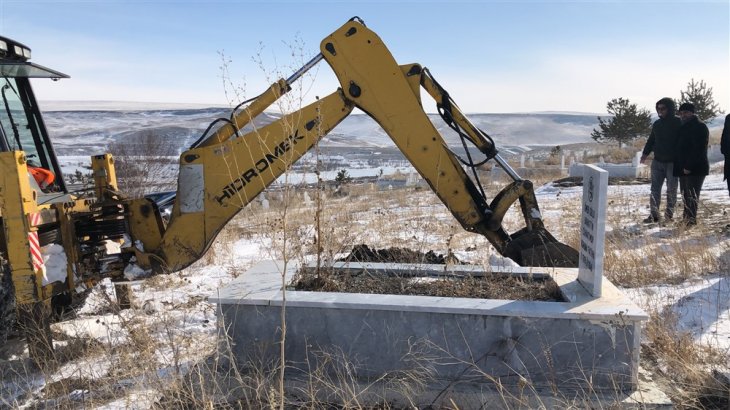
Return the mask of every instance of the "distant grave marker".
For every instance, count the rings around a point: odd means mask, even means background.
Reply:
[[[640,161],[642,154],[642,152],[641,151],[637,151],[632,161],[632,165],[633,167],[637,167],[640,165]]]
[[[593,165],[584,165],[581,226],[579,269],[578,281],[595,297],[600,297],[602,284],[605,237],[605,221],[607,197],[608,172]]]

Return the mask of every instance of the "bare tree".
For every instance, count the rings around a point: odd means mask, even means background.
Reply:
[[[119,188],[124,194],[134,198],[143,196],[150,193],[173,190],[177,179],[179,148],[167,139],[149,132],[139,134],[120,139],[110,144],[108,149],[114,156]]]

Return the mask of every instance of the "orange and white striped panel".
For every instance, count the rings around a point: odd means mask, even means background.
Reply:
[[[41,249],[37,232],[28,232],[28,238],[30,247],[30,251],[32,263],[34,271],[38,272],[39,271],[43,272],[45,269],[43,258],[41,253]]]
[[[42,255],[41,250],[38,234],[37,232],[29,232],[28,237],[30,248],[31,259],[34,271],[36,272],[40,271],[45,273],[45,267]],[[36,226],[41,222],[40,213],[29,213],[28,216],[30,226]]]
[[[41,216],[40,212],[32,212],[28,214],[28,220],[30,224],[31,227],[36,226],[41,222]]]

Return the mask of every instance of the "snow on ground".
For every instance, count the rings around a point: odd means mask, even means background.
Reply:
[[[679,285],[670,285],[650,286],[632,289],[624,289],[638,304],[646,309],[668,310],[677,317],[679,329],[690,333],[696,342],[706,346],[715,348],[730,355],[730,277],[724,274],[724,276],[716,275],[694,279]]]
[[[716,163],[714,174],[708,176],[704,183],[700,199],[699,228],[705,237],[694,237],[691,230],[684,232],[671,226],[661,226],[645,227],[639,222],[649,214],[648,203],[649,185],[609,186],[608,193],[609,203],[606,230],[607,235],[620,231],[642,238],[637,243],[642,244],[648,249],[654,246],[667,252],[675,252],[677,240],[694,240],[710,247],[707,251],[725,258],[730,247],[730,237],[723,227],[730,222],[730,198],[726,183],[717,171],[720,166]],[[683,283],[630,288],[623,288],[641,308],[649,312],[656,311],[660,312],[668,310],[676,315],[679,329],[690,332],[698,343],[715,348],[728,353],[728,365],[730,365],[730,279],[727,261],[723,270],[716,272],[677,272],[684,277],[694,277]],[[561,188],[549,184],[537,189],[538,202],[545,208],[546,219],[561,217],[562,211],[553,208],[559,199],[564,202],[571,199],[579,201],[582,194],[582,187]],[[682,219],[681,193],[675,212],[675,219]],[[664,190],[662,197],[662,210],[666,198]]]
[[[307,184],[315,184],[320,177],[324,181],[334,181],[341,169],[347,169],[349,177],[353,178],[376,177],[387,177],[395,175],[405,175],[414,178],[417,174],[416,170],[404,160],[400,165],[396,164],[377,167],[357,163],[352,163],[344,165],[336,170],[326,171],[321,171],[318,176],[313,171],[307,172],[300,166],[284,174],[277,179],[272,186],[285,186]],[[68,155],[58,157],[59,164],[65,174],[67,179],[72,178],[75,183],[77,175],[90,175],[90,160],[88,156],[72,156]],[[177,157],[171,157],[168,173],[175,176],[177,164]]]
[[[133,286],[133,309],[115,313],[112,304],[115,298],[112,283],[106,280],[92,290],[77,318],[54,324],[52,328],[56,335],[66,335],[57,342],[59,350],[64,348],[64,338],[92,341],[93,349],[66,363],[56,372],[41,378],[33,378],[27,389],[4,380],[0,386],[5,403],[33,402],[32,393],[46,385],[72,377],[81,380],[104,380],[118,396],[111,400],[101,400],[102,408],[150,407],[159,395],[160,387],[149,380],[170,380],[213,354],[216,344],[215,307],[206,301],[221,286],[229,282],[259,261],[279,257],[282,238],[277,233],[277,209],[273,204],[271,209],[248,208],[230,223],[205,257],[181,272],[138,281]],[[365,243],[374,246],[406,246],[443,253],[452,248],[459,260],[496,265],[511,263],[495,253],[482,237],[464,232],[432,193],[427,190],[395,190],[380,194],[372,193],[357,197],[329,198],[322,232],[350,245]],[[714,272],[694,271],[676,273],[689,279],[676,284],[660,284],[624,289],[638,305],[649,311],[669,311],[676,315],[680,328],[691,333],[697,342],[730,353],[730,278],[725,264],[723,269]],[[651,253],[660,248],[671,252],[678,241],[703,239],[699,233],[683,232],[671,226],[643,227],[640,222],[648,213],[648,185],[611,186],[608,192],[609,200],[606,235],[622,235],[636,240],[637,246]],[[578,230],[582,187],[562,188],[549,184],[538,188],[536,192],[547,226],[560,240],[568,241]],[[730,208],[730,199],[721,175],[713,174],[706,180],[701,199],[701,215],[707,222],[702,231],[713,238],[708,251],[723,255],[728,251],[728,236],[721,229],[730,219],[725,210]],[[312,258],[310,239],[316,230],[308,213],[301,221],[292,221],[297,232],[289,239],[302,259]],[[134,374],[116,374],[124,360],[137,361],[140,369]],[[292,212],[314,207],[302,200],[294,205]],[[519,226],[521,217],[510,214],[504,223]],[[88,394],[83,388],[69,392],[69,397]],[[151,344],[151,352],[143,352],[144,342]]]

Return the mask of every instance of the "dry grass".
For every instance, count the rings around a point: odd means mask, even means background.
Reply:
[[[182,273],[151,278],[141,285],[146,293],[163,297],[155,300],[135,300],[132,310],[120,312],[117,326],[104,337],[86,335],[83,331],[55,330],[59,366],[45,372],[46,387],[33,390],[27,381],[39,374],[22,357],[2,364],[2,380],[28,390],[15,401],[0,402],[0,407],[31,401],[39,407],[73,408],[114,403],[127,407],[192,408],[366,408],[374,404],[378,408],[401,408],[418,402],[425,385],[433,381],[433,369],[415,346],[413,359],[423,364],[412,373],[383,375],[376,383],[363,383],[356,378],[358,363],[336,349],[312,348],[310,362],[297,365],[307,378],[280,389],[281,363],[263,360],[252,351],[248,366],[236,367],[227,355],[226,341],[217,341],[212,321],[205,332],[191,324],[199,324],[204,311],[213,320],[212,308],[201,294],[190,294],[190,283],[211,265],[222,266],[220,276],[209,280],[227,282],[248,268],[234,257],[238,242],[259,242],[263,253],[254,258],[303,260],[320,251],[324,264],[348,253],[352,244],[365,243],[379,247],[404,247],[421,252],[452,253],[486,266],[493,251],[485,239],[462,230],[431,191],[414,188],[380,191],[365,187],[349,187],[347,196],[337,197],[327,190],[318,215],[314,205],[304,203],[302,191],[292,191],[287,196],[270,193],[268,209],[255,202],[227,225],[203,259]],[[611,197],[607,219],[606,276],[618,285],[629,287],[677,283],[708,274],[727,271],[727,264],[716,252],[726,253],[728,245],[720,242],[710,222],[686,231],[673,227],[663,228],[658,237],[625,228],[628,220],[638,220],[636,201],[646,200],[619,194]],[[642,355],[643,365],[650,367],[675,402],[687,408],[718,408],[724,390],[710,370],[720,367],[726,357],[718,351],[697,344],[689,335],[678,330],[676,319],[669,311],[657,309],[646,326]],[[540,205],[548,228],[557,238],[577,248],[580,198],[560,196]],[[581,398],[554,395],[550,402],[542,402],[539,393],[526,381],[518,393],[483,375],[485,380],[502,395],[501,407],[584,407],[593,394],[589,391]],[[512,211],[504,222],[512,232],[522,225],[521,215]],[[448,392],[439,399],[445,408],[470,408],[456,399],[452,402]],[[101,317],[115,310],[113,297],[97,313]],[[375,278],[368,286],[385,285]],[[489,189],[493,192],[501,185],[495,182]],[[603,407],[617,405],[609,399]],[[403,287],[403,280],[393,286]]]
[[[335,272],[329,272],[324,275],[315,271],[300,271],[293,285],[296,290],[351,293],[410,295],[496,299],[543,301],[564,301],[557,285],[552,280],[515,277],[508,275],[458,278],[448,277],[441,278],[403,277],[366,272],[360,272],[356,274],[346,274]]]
[[[717,130],[712,130],[710,133],[709,144],[712,145],[720,145],[722,133],[722,129],[715,129]]]
[[[652,311],[644,330],[647,342],[643,344],[642,352],[644,365],[652,370],[663,389],[671,397],[673,402],[680,404],[681,408],[703,409],[708,408],[727,408],[730,389],[711,371],[716,368],[724,369],[727,364],[727,353],[705,346],[697,345],[690,333],[679,330],[677,316],[667,311]]]
[[[117,407],[196,408],[415,408],[427,386],[437,376],[427,351],[430,347],[416,342],[403,360],[411,363],[413,371],[392,373],[364,382],[356,377],[360,363],[339,348],[308,346],[307,362],[295,364],[303,379],[284,390],[282,383],[286,358],[282,354],[273,361],[254,349],[247,358],[231,357],[233,346],[210,321],[215,310],[204,298],[214,289],[245,271],[254,259],[281,259],[291,262],[318,255],[324,263],[332,261],[358,243],[468,256],[473,263],[486,266],[494,252],[484,238],[462,231],[431,190],[412,188],[383,191],[350,186],[345,197],[336,197],[332,191],[307,191],[308,197],[318,200],[314,206],[304,204],[304,190],[267,191],[268,207],[254,201],[224,228],[209,251],[193,266],[179,273],[147,279],[140,289],[152,299],[133,301],[132,309],[120,311],[114,298],[101,291],[101,305],[68,326],[54,325],[56,357],[41,370],[33,368],[21,347],[0,364],[0,407],[61,408],[88,408],[114,403]],[[626,287],[680,282],[699,275],[728,270],[714,251],[716,236],[701,226],[691,231],[673,230],[684,239],[675,242],[620,229],[632,215],[634,197],[612,198],[607,224],[614,228],[607,237],[605,273],[613,282]],[[698,346],[691,337],[678,329],[677,318],[668,311],[656,308],[645,328],[644,359],[662,377],[678,406],[700,408],[714,404],[703,398],[720,396],[724,392],[708,370],[727,359],[716,351]],[[437,396],[441,408],[584,408],[591,405],[592,389],[569,397],[553,391],[552,401],[544,401],[527,379],[521,380],[517,391],[508,390],[490,374],[480,374],[482,380],[496,390],[496,400],[471,406],[450,398],[450,385]],[[580,198],[557,198],[542,209],[548,229],[564,242],[578,249]],[[545,159],[544,167],[527,176],[538,186],[560,176],[558,155]],[[246,87],[234,84],[228,75],[229,59],[221,55],[226,98],[231,102],[245,100]],[[645,141],[636,141],[627,148],[606,147],[604,159],[611,162],[629,162]],[[282,112],[298,109],[309,84],[301,84],[277,103]],[[254,59],[270,83],[299,67],[282,67],[271,73],[261,51]],[[239,241],[260,243],[260,253],[242,263],[234,254]],[[507,184],[508,178],[484,176],[488,190],[492,195]],[[520,215],[512,211],[504,222],[511,233],[524,226]],[[160,172],[132,167],[126,172],[133,176],[158,178]],[[478,282],[450,282],[440,285],[458,291],[479,286]],[[300,66],[304,61],[303,46],[295,41],[290,52]],[[145,155],[160,140],[144,136]],[[602,408],[615,408],[619,404],[609,399],[598,404]],[[384,285],[382,278],[369,279],[367,287]],[[127,190],[145,188],[150,184],[138,183]],[[397,280],[393,286],[401,289],[407,282]],[[503,282],[501,286],[516,287],[524,284]],[[139,154],[133,150],[124,155],[133,158]],[[281,328],[284,333],[287,325],[282,315]],[[170,155],[160,146],[159,156]],[[477,370],[476,363],[464,363]],[[589,163],[599,157],[582,159]],[[194,282],[205,274],[205,281]],[[397,395],[399,402],[388,399]]]

